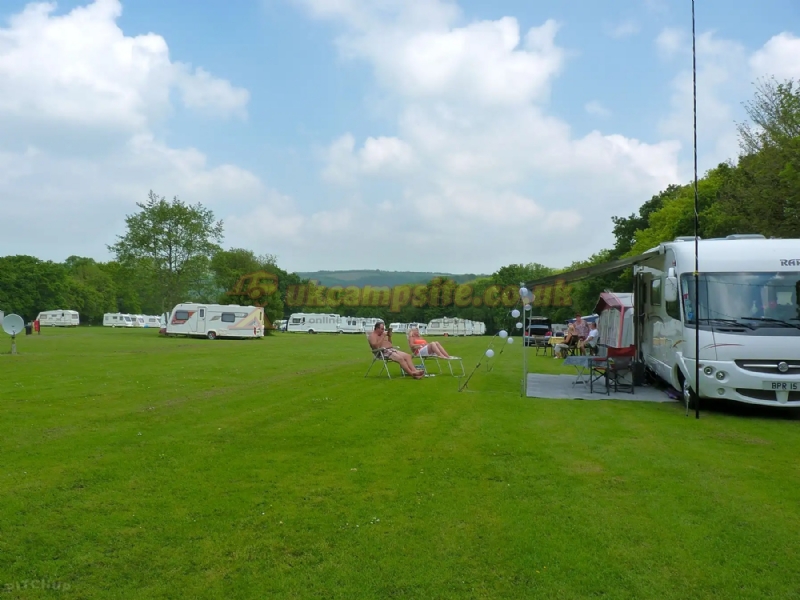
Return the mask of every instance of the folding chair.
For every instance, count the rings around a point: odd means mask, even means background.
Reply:
[[[606,384],[608,387],[613,380],[615,394],[618,391],[628,391],[633,395],[635,391],[635,385],[633,373],[633,357],[613,357],[608,360],[608,367],[606,371]],[[625,380],[629,377],[630,381]]]
[[[440,374],[443,374],[441,366],[440,360],[444,360],[448,365],[452,377],[465,377],[466,375],[462,359],[457,357],[455,357],[448,359],[441,358],[435,355],[422,356],[419,354],[419,350],[415,350],[411,344],[409,334],[406,335],[412,357],[413,358],[420,359],[422,368],[426,376],[430,375],[428,371],[425,362],[431,360],[436,362]],[[455,361],[458,361],[462,369],[462,376],[455,376],[451,363]]]
[[[394,362],[385,358],[384,353],[385,348],[374,349],[370,347],[373,359],[364,377],[367,377],[375,363],[380,361],[382,364],[382,368],[378,375],[379,378],[385,369],[388,378],[391,379],[391,375],[388,366],[389,362]],[[406,373],[401,368],[401,375],[406,377]],[[393,346],[392,348],[399,350],[399,347]]]

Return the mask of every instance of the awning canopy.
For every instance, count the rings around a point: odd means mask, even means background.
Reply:
[[[535,286],[550,285],[558,282],[569,283],[622,270],[659,254],[656,250],[631,257],[620,259],[586,267],[549,276],[525,283],[525,287],[532,290]]]
[[[607,308],[613,308],[623,311],[627,308],[632,308],[634,305],[634,298],[632,293],[625,293],[603,292],[594,308],[594,312],[599,314]]]

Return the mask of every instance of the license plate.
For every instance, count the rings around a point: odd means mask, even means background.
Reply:
[[[800,382],[782,382],[768,381],[763,383],[763,389],[778,391],[800,391]]]

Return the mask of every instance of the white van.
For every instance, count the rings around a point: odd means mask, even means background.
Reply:
[[[58,310],[46,311],[40,312],[37,318],[41,326],[54,326],[65,327],[78,326],[80,322],[78,311],[58,309]]]
[[[634,267],[636,304],[640,307],[638,320],[640,357],[648,368],[661,378],[683,392],[685,400],[694,405],[697,387],[695,379],[696,336],[699,325],[700,369],[699,394],[701,398],[717,398],[771,406],[800,407],[800,239],[772,239],[749,235],[699,241],[699,294],[695,289],[694,272],[695,268],[694,237],[661,244]]]
[[[182,303],[175,306],[170,315],[166,328],[166,335],[182,335],[196,337],[206,337],[211,340],[219,338],[263,338],[265,326],[263,307],[231,305],[188,303]]]

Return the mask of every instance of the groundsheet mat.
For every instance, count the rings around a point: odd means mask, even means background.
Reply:
[[[646,386],[636,387],[634,393],[610,390],[610,395],[607,395],[605,386],[602,379],[594,384],[593,388],[594,392],[590,394],[588,380],[584,377],[584,382],[576,383],[576,375],[550,375],[529,373],[527,383],[527,397],[547,399],[621,400],[655,402],[676,402],[663,390]]]

